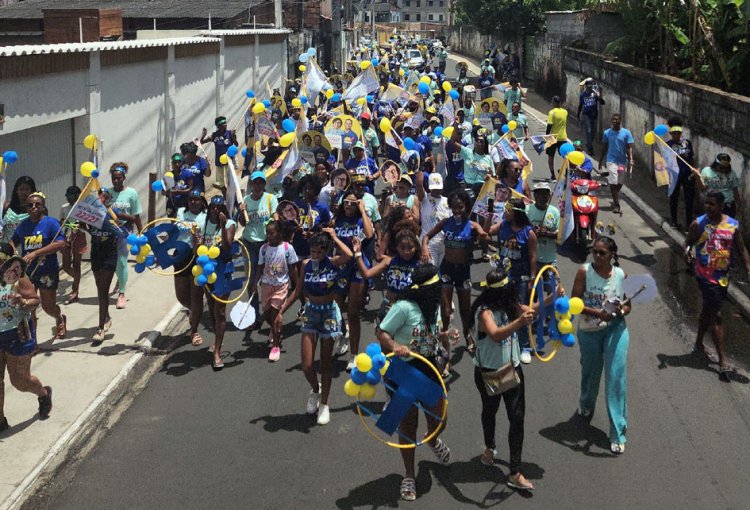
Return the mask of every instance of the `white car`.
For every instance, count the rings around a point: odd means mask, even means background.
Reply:
[[[420,50],[416,49],[407,49],[406,59],[408,67],[411,68],[416,69],[421,71],[425,65],[425,61]]]

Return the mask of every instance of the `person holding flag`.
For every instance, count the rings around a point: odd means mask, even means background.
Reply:
[[[679,172],[676,183],[669,198],[671,225],[675,228],[679,228],[677,221],[677,211],[679,203],[679,188],[683,190],[686,221],[685,225],[689,226],[694,218],[694,207],[696,187],[695,183],[697,171],[693,169],[694,152],[691,141],[683,136],[683,124],[681,119],[675,117],[668,120],[670,139],[665,143],[678,155],[677,162]]]

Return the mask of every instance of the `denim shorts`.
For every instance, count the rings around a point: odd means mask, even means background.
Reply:
[[[443,260],[439,269],[439,274],[443,287],[454,287],[458,290],[471,290],[472,287],[471,282],[470,266],[468,262],[464,264],[456,264]]]
[[[0,333],[0,352],[4,352],[13,356],[27,356],[32,354],[37,347],[35,325],[30,318],[28,322],[32,337],[24,341],[19,340],[18,329],[16,328],[6,331]]]
[[[331,303],[319,305],[307,301],[305,305],[305,313],[302,319],[301,331],[305,333],[311,333],[319,335],[321,337],[330,337],[335,338],[342,335],[342,318],[339,307],[335,301]]]

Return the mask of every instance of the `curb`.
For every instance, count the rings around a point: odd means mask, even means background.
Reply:
[[[123,366],[120,371],[99,395],[91,402],[71,425],[64,432],[45,454],[41,460],[4,502],[0,503],[0,510],[15,510],[22,507],[30,497],[34,495],[36,487],[41,478],[52,478],[64,467],[81,440],[91,436],[104,414],[126,394],[131,380],[138,371],[134,369],[147,360],[147,355],[155,351],[153,345],[165,332],[176,331],[185,319],[180,317],[182,306],[177,302],[159,323],[135,346],[140,350]]]

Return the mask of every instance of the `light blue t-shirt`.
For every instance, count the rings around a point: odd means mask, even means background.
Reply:
[[[627,165],[627,144],[634,144],[634,139],[629,129],[621,128],[617,130],[610,128],[603,132],[602,143],[608,143],[607,163],[615,163],[619,165]]]
[[[461,156],[464,161],[464,178],[466,183],[470,185],[479,184],[483,183],[485,175],[492,172],[494,168],[492,157],[488,154],[482,155],[473,153],[473,150],[467,147],[461,147]]]
[[[497,369],[506,364],[512,360],[514,366],[520,365],[520,348],[518,338],[517,331],[499,342],[495,342],[484,332],[480,333],[479,328],[479,316],[487,308],[481,308],[476,312],[475,319],[475,324],[473,334],[477,342],[478,356],[473,357],[475,366],[480,366],[481,360],[481,368],[490,369]],[[500,310],[492,311],[495,324],[499,327],[505,326],[510,322],[505,312]]]

